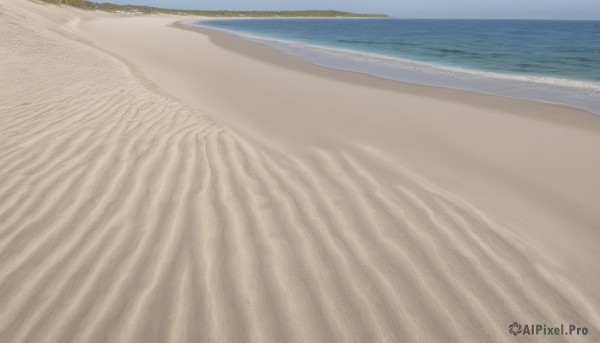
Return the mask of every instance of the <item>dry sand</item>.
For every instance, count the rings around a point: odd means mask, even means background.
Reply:
[[[317,67],[264,46],[218,32],[190,28],[173,16],[125,17],[38,4],[22,0],[4,0],[0,5],[0,342],[495,342],[516,340],[508,331],[509,323],[574,324],[590,329],[586,337],[554,337],[551,341],[599,341],[600,235],[600,120],[589,113],[553,105],[405,84]],[[542,337],[518,337],[520,341],[549,341]]]

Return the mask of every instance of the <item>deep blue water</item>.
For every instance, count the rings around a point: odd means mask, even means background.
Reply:
[[[600,113],[600,21],[474,20],[414,20],[392,19],[249,19],[245,20],[219,20],[203,21],[198,24],[229,31],[274,45],[282,51],[302,57],[312,62],[331,67],[361,72],[401,81],[457,88],[495,94],[568,104]]]

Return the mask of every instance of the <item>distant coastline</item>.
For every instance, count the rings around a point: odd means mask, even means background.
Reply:
[[[226,18],[239,17],[286,18],[303,17],[326,18],[344,17],[347,18],[389,18],[389,16],[382,14],[362,14],[331,10],[311,10],[289,11],[242,11],[220,10],[192,10],[170,9],[146,6],[125,5],[121,5],[109,3],[99,3],[83,0],[40,0],[47,3],[70,6],[86,10],[98,10],[110,12],[118,12],[144,14],[161,14],[188,15]]]

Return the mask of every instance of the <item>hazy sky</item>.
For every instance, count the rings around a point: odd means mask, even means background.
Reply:
[[[110,0],[105,1],[123,4],[137,4],[161,7],[193,9],[224,9],[257,10],[271,9],[275,10],[298,9],[333,9],[357,12],[384,13],[397,17],[406,18],[511,18],[558,19],[600,19],[600,0],[319,0],[245,0]],[[95,0],[101,3],[105,0]]]

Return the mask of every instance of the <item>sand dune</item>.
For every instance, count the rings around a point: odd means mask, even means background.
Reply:
[[[506,328],[511,322],[571,323],[588,327],[591,333],[580,341],[599,340],[598,301],[589,290],[596,285],[597,270],[578,269],[523,240],[506,224],[369,145],[355,142],[329,149],[315,147],[294,155],[259,145],[164,92],[129,62],[87,44],[68,23],[101,15],[15,0],[9,0],[0,7],[0,342],[480,342],[513,341]],[[583,273],[592,275],[591,286],[572,278]]]

